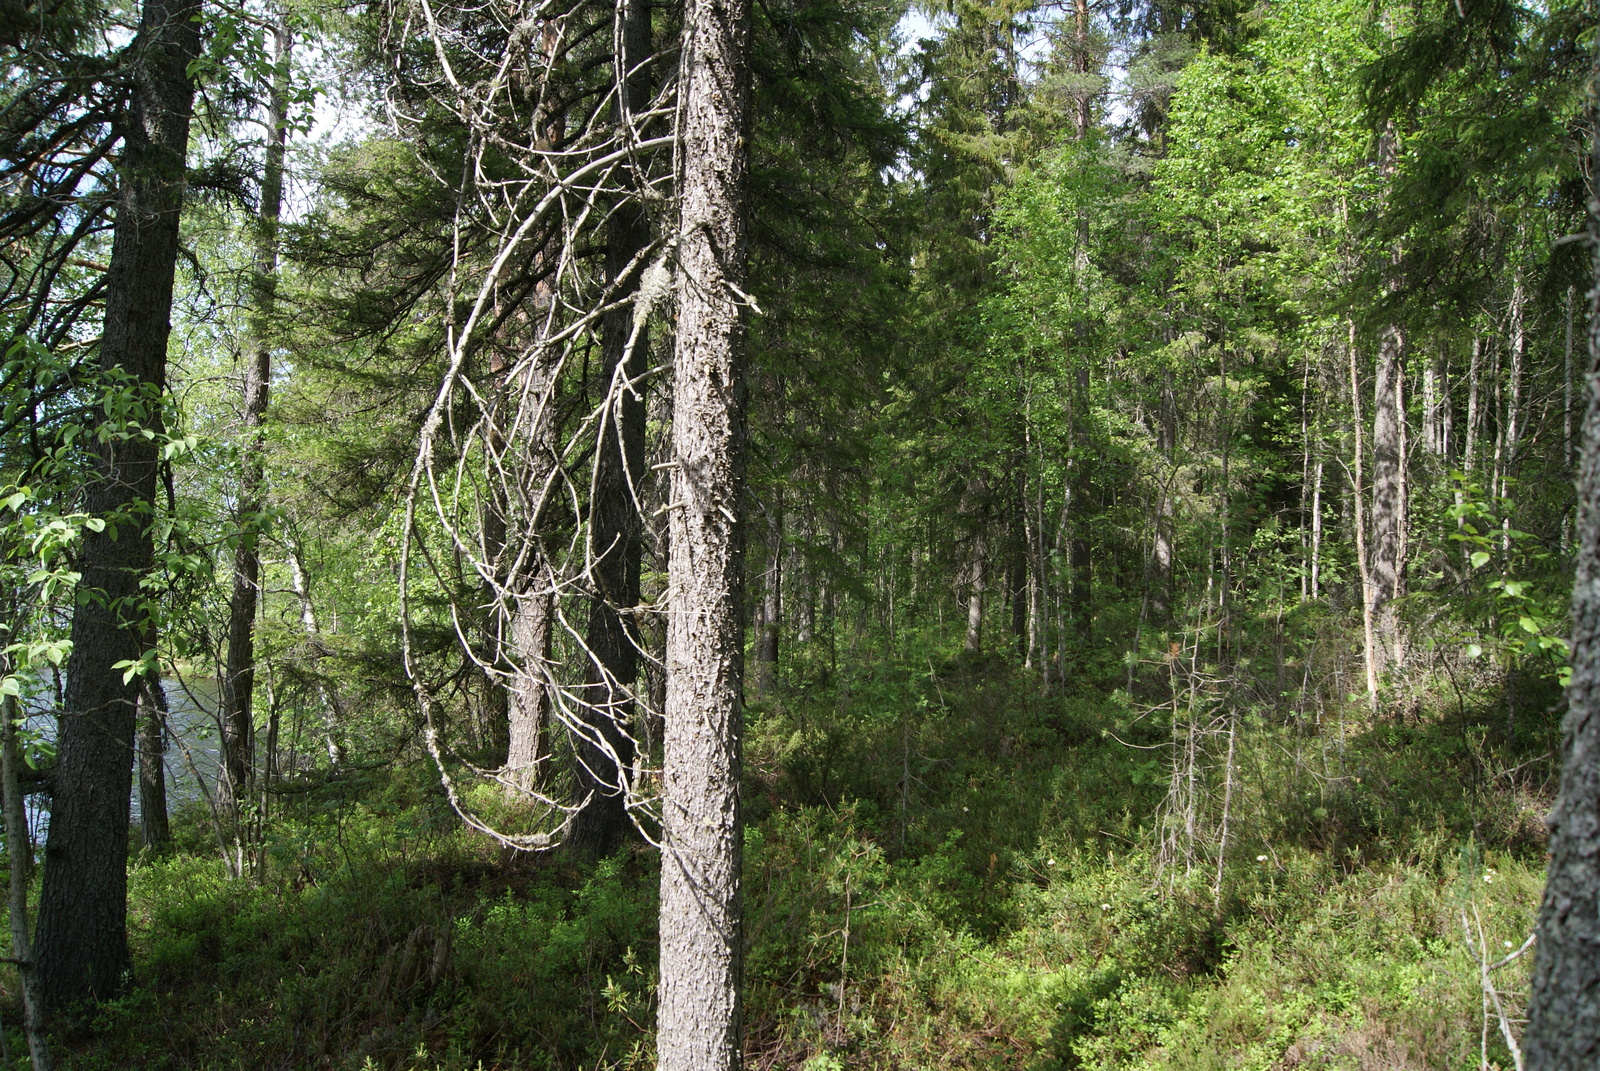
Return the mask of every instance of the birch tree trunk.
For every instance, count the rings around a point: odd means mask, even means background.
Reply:
[[[122,524],[84,535],[78,558],[82,589],[105,597],[79,599],[73,613],[64,710],[59,720],[57,770],[36,944],[41,1005],[46,1018],[121,991],[131,965],[127,942],[126,866],[138,679],[126,680],[116,663],[140,659],[144,626],[139,583],[152,567],[153,541],[149,520],[158,482],[161,405],[194,87],[186,68],[200,54],[199,0],[146,0],[130,57],[131,106],[118,124],[123,149],[100,353],[100,368],[121,373],[141,391],[136,418],[156,439],[135,434],[97,448],[82,507],[93,516],[121,516]]]
[[[323,649],[322,635],[309,587],[300,544],[297,539],[289,543],[288,563],[290,567],[292,587],[301,607],[300,616],[302,629],[309,644],[320,653]],[[317,677],[325,706],[322,718],[324,730],[324,742],[331,770],[339,770],[345,762],[345,749],[340,740],[341,727],[347,722],[344,706],[337,687],[319,673]]]
[[[669,573],[671,598],[667,644],[668,685],[662,800],[662,861],[660,907],[660,974],[657,1045],[659,1071],[733,1071],[742,1065],[740,994],[742,972],[740,779],[742,716],[741,698],[740,539],[744,453],[743,288],[746,282],[749,149],[749,0],[691,0],[686,11],[681,67],[682,105],[677,343],[674,360],[673,453]]]

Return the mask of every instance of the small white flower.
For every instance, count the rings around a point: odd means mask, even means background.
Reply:
[[[1493,874],[1485,873],[1483,880],[1487,883],[1492,883],[1493,878]]]
[[[962,810],[964,813],[969,812],[969,808],[966,806],[962,806]]]
[[[1509,940],[1505,940],[1503,943],[1504,947],[1509,948],[1507,949],[1514,947],[1513,942]]]
[[[1053,858],[1047,860],[1047,866],[1054,866],[1056,862]]]
[[[1109,903],[1102,903],[1101,908],[1104,911],[1108,911],[1111,906]]]
[[[1269,856],[1262,854],[1256,857],[1257,862],[1264,862],[1268,861]]]

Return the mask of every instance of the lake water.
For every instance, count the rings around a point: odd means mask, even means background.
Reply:
[[[162,687],[168,706],[168,741],[165,755],[166,785],[169,809],[203,797],[195,774],[204,780],[208,792],[214,789],[219,763],[218,731],[216,712],[219,706],[218,688],[214,680],[198,679],[163,680]],[[34,695],[26,703],[28,729],[47,740],[55,739],[56,725],[53,694]],[[48,820],[48,811],[41,796],[31,795],[26,799],[29,824],[35,843],[42,843]],[[131,819],[136,825],[140,820],[137,766],[135,762],[131,800]]]

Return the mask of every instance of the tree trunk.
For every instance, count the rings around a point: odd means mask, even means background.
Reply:
[[[3,786],[3,817],[9,867],[9,916],[13,957],[19,973],[24,1030],[29,1046],[33,1071],[50,1071],[52,1063],[47,1043],[38,990],[37,965],[33,957],[29,925],[29,889],[33,864],[33,855],[20,780],[22,759],[17,737],[18,726],[21,716],[15,696],[7,695],[0,699],[0,782]]]
[[[259,544],[265,480],[262,424],[268,404],[272,362],[267,328],[275,302],[278,255],[278,228],[282,202],[287,119],[288,72],[293,42],[283,15],[273,28],[275,64],[267,111],[267,142],[256,235],[248,337],[245,346],[246,363],[242,397],[242,458],[236,522],[239,526],[229,609],[226,668],[222,684],[222,761],[219,765],[218,801],[235,812],[253,777],[253,746],[254,632],[259,594]]]
[[[1447,459],[1450,449],[1451,406],[1446,353],[1441,348],[1423,370],[1422,386],[1423,428],[1423,450],[1434,459]]]
[[[737,1071],[742,1057],[740,1006],[743,943],[740,888],[742,833],[739,793],[742,727],[739,515],[743,504],[745,406],[742,310],[747,258],[750,7],[748,0],[689,0],[681,62],[682,121],[677,342],[674,363],[673,447],[669,575],[672,599],[667,642],[668,688],[662,797],[662,862],[660,904],[660,974],[657,1046],[659,1071]]]
[[[972,543],[972,558],[969,569],[969,582],[967,621],[964,648],[967,652],[975,653],[981,650],[982,640],[983,600],[986,583],[986,569],[985,550],[981,536],[974,536]]]
[[[756,664],[755,681],[755,694],[766,695],[773,687],[779,655],[782,608],[782,580],[781,559],[783,548],[781,513],[769,510],[767,518],[767,542],[768,560],[763,582],[762,602],[757,608],[759,624],[754,644]]]
[[[1074,456],[1070,463],[1069,487],[1071,524],[1070,561],[1072,574],[1071,597],[1071,612],[1077,637],[1082,649],[1087,650],[1092,646],[1092,621],[1093,565],[1091,551],[1088,502],[1090,483],[1087,459],[1089,453],[1088,434],[1089,377],[1087,367],[1079,367],[1075,374],[1076,387],[1074,441]],[[1080,354],[1079,361],[1083,360],[1086,355]],[[1079,330],[1080,341],[1084,333]]]
[[[594,859],[610,854],[628,831],[626,782],[634,759],[634,687],[638,677],[640,635],[633,612],[640,602],[643,532],[636,499],[645,469],[645,400],[641,380],[648,368],[648,310],[638,318],[631,304],[606,312],[602,324],[603,377],[607,412],[598,429],[597,458],[591,501],[589,560],[594,581],[586,639],[588,657],[582,732],[576,742],[578,792],[591,795],[589,803],[575,817],[570,841],[580,854]],[[616,208],[608,224],[606,266],[614,301],[638,290],[640,270],[636,261],[650,242],[649,220],[639,195]],[[620,70],[628,72],[620,89],[624,114],[647,107],[650,94],[650,5],[648,0],[627,0],[622,18]]]
[[[1593,185],[1600,166],[1600,137],[1591,143],[1588,229],[1596,284],[1590,292],[1588,406],[1582,427],[1581,472],[1578,485],[1579,545],[1572,601],[1571,674],[1563,730],[1563,759],[1560,794],[1547,822],[1550,832],[1550,858],[1538,925],[1538,943],[1529,1004],[1529,1021],[1523,1044],[1528,1071],[1589,1071],[1600,1061],[1600,193]],[[1591,131],[1600,120],[1600,109],[1590,97]],[[1597,44],[1594,75],[1600,83],[1600,48]]]
[[[137,725],[141,840],[144,847],[154,849],[162,847],[170,842],[164,759],[166,747],[166,724],[169,711],[162,683],[159,678],[146,678],[138,699]]]
[[[337,688],[319,673],[317,677],[325,705],[323,718],[324,742],[331,769],[338,770],[345,762],[345,749],[340,739],[341,726],[346,722],[344,706]],[[299,542],[293,539],[289,546],[289,561],[293,590],[300,603],[302,629],[309,643],[320,652],[322,648],[321,631],[310,594]]]
[[[1465,437],[1462,452],[1462,468],[1468,474],[1474,471],[1481,432],[1480,423],[1481,414],[1480,399],[1482,344],[1482,337],[1474,336],[1472,343],[1468,374],[1468,390]]]
[[[509,620],[504,626],[513,660],[507,691],[508,708],[506,776],[516,788],[533,789],[542,782],[549,753],[550,692],[547,677],[550,668],[554,603],[553,583],[546,565],[536,570],[525,590],[510,597]]]
[[[1354,471],[1351,478],[1352,522],[1362,597],[1363,647],[1365,676],[1370,710],[1376,715],[1378,704],[1378,673],[1374,626],[1374,586],[1369,565],[1365,533],[1366,529],[1362,500],[1363,491],[1363,442],[1358,366],[1355,343],[1355,327],[1352,321],[1349,325],[1347,348],[1351,397]]]
[[[1160,402],[1158,448],[1162,462],[1158,480],[1157,501],[1149,581],[1151,622],[1158,632],[1164,632],[1171,624],[1172,584],[1174,549],[1174,493],[1177,426],[1177,410],[1174,373],[1169,369],[1163,371]]]
[[[1574,475],[1574,439],[1572,431],[1573,410],[1572,383],[1573,378],[1574,314],[1575,289],[1569,286],[1565,298],[1565,322],[1563,380],[1563,454],[1566,470]]]
[[[140,581],[151,570],[153,547],[148,511],[154,508],[159,466],[159,441],[133,434],[98,447],[84,497],[84,512],[119,522],[102,532],[85,532],[77,558],[81,589],[97,596],[78,600],[73,613],[65,701],[58,729],[58,757],[37,938],[41,1004],[47,1017],[120,992],[130,965],[126,932],[126,861],[138,683],[113,665],[140,658],[144,627]],[[120,124],[123,147],[113,245],[107,278],[100,367],[124,375],[139,393],[131,418],[158,435],[193,90],[186,68],[200,53],[199,0],[146,0],[134,45],[131,108]]]
[[[1019,490],[1013,513],[1012,533],[1009,541],[1011,558],[1007,587],[1010,604],[1010,628],[1016,654],[1025,658],[1030,654],[1027,606],[1028,576],[1026,530],[1026,502]]]
[[[1524,319],[1525,294],[1519,271],[1514,282],[1510,309],[1509,372],[1504,429],[1504,456],[1500,484],[1502,498],[1510,494],[1509,482],[1515,470],[1520,441],[1522,417],[1521,406],[1521,390],[1526,347],[1526,337]],[[1511,543],[1510,509],[1505,509],[1502,518],[1502,550],[1509,552]]]
[[[1320,599],[1320,585],[1321,553],[1323,534],[1322,502],[1325,464],[1323,459],[1319,457],[1315,462],[1311,500],[1311,517],[1309,579],[1309,597],[1314,601]]]
[[[1400,328],[1390,325],[1381,334],[1374,385],[1372,501],[1370,563],[1372,615],[1376,634],[1384,639],[1386,658],[1395,656],[1399,646],[1398,626],[1391,603],[1400,593],[1400,577],[1403,566],[1402,548],[1404,519],[1402,425],[1404,418],[1401,399],[1405,337]]]

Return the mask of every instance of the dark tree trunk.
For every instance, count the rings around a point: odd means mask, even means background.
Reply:
[[[58,757],[37,938],[41,1003],[47,1016],[65,1013],[82,1002],[106,998],[122,990],[130,964],[126,933],[126,866],[138,680],[125,681],[116,663],[140,658],[145,625],[139,583],[153,565],[150,513],[154,506],[159,464],[159,442],[133,433],[99,447],[84,498],[85,512],[117,520],[102,532],[86,532],[77,559],[83,593],[72,616],[66,695],[58,731]],[[200,53],[199,0],[147,0],[132,51],[132,107],[120,123],[123,151],[100,355],[101,368],[123,374],[138,390],[135,421],[159,433],[160,415],[193,90],[186,68]]]
[[[139,695],[137,716],[140,814],[141,837],[144,847],[154,849],[159,848],[170,842],[165,776],[166,724],[169,711],[160,678],[147,678]]]
[[[20,715],[15,697],[6,695],[0,698],[0,787],[3,795],[3,817],[9,867],[9,916],[12,953],[19,973],[24,1032],[29,1044],[33,1071],[49,1071],[52,1066],[38,994],[37,963],[32,954],[32,942],[29,925],[29,887],[34,863],[20,778],[22,762],[17,731]]]
[[[254,778],[253,691],[255,672],[254,630],[259,595],[261,514],[265,506],[265,475],[262,424],[268,404],[271,373],[271,350],[267,336],[275,299],[278,256],[278,228],[281,209],[287,124],[288,68],[292,44],[286,24],[273,27],[275,68],[268,102],[266,155],[260,194],[242,398],[242,458],[236,522],[240,529],[235,553],[228,623],[227,658],[222,690],[223,712],[222,761],[219,772],[219,801],[235,811]]]
[[[686,14],[680,88],[683,93],[677,337],[675,361],[669,580],[672,596],[668,627],[660,914],[660,975],[657,1048],[660,1071],[733,1071],[741,1066],[740,988],[742,971],[740,774],[742,729],[739,512],[743,506],[744,400],[742,293],[746,280],[747,242],[750,10],[748,0],[690,0]]]
[[[1578,553],[1572,602],[1571,673],[1563,731],[1563,764],[1559,798],[1547,821],[1551,834],[1547,881],[1538,922],[1538,940],[1524,1049],[1528,1071],[1591,1071],[1600,1061],[1600,199],[1600,192],[1590,185],[1588,225],[1596,283],[1590,292],[1588,406],[1583,422],[1578,495]],[[1594,166],[1600,166],[1600,141],[1591,144]],[[1596,47],[1595,78],[1600,83],[1600,47]],[[1600,116],[1591,99],[1591,129]]]
[[[592,794],[589,803],[575,818],[570,840],[581,854],[596,858],[610,853],[629,829],[624,781],[635,754],[632,727],[640,638],[633,610],[639,603],[643,543],[637,496],[645,466],[645,402],[641,380],[648,366],[648,332],[642,321],[636,332],[633,306],[623,306],[606,314],[602,326],[604,388],[610,400],[598,434],[598,457],[591,503],[590,543],[594,589],[586,638],[589,651],[583,733],[576,741],[578,791]],[[649,221],[640,198],[619,206],[610,220],[607,238],[607,275],[618,298],[638,289],[639,269],[635,261],[650,243]],[[651,50],[649,0],[628,0],[624,17],[622,69],[631,72],[622,89],[627,111],[646,107],[650,93],[649,68],[643,62]]]

